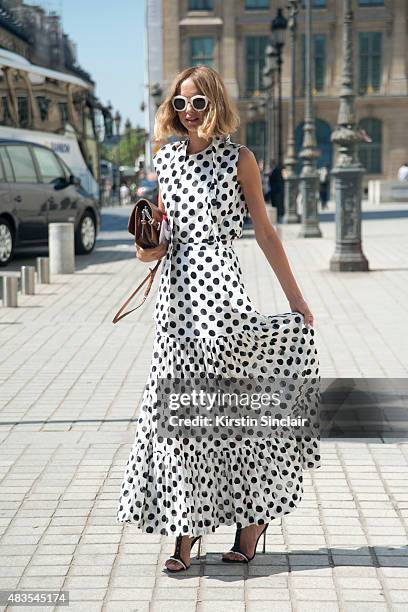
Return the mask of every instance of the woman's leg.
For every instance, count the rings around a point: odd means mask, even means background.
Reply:
[[[260,525],[251,525],[246,527],[241,530],[240,535],[240,540],[239,544],[240,548],[244,554],[250,558],[252,557],[255,551],[254,549],[259,535],[260,535],[265,528],[265,524]],[[242,556],[234,552],[229,551],[223,554],[223,558],[230,559],[242,560]]]
[[[191,545],[193,541],[193,538],[189,536],[183,536],[181,539],[181,543],[179,555],[187,568],[190,566],[191,560]],[[176,571],[180,569],[181,565],[178,561],[172,559],[168,559],[165,564],[165,567],[170,570]]]

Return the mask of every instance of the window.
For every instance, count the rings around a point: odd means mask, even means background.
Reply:
[[[262,73],[265,63],[265,50],[269,40],[268,36],[250,36],[246,38],[246,89],[247,93],[251,93],[255,91],[261,91],[263,88],[263,82]]]
[[[3,96],[2,98],[3,110],[3,119],[1,123],[5,125],[13,125],[13,123],[9,107],[9,101],[7,96]]]
[[[210,37],[195,37],[190,39],[191,48],[190,49],[190,65],[193,66],[199,64],[203,64],[211,66],[213,65],[214,53],[214,38]]]
[[[44,96],[37,96],[36,98],[41,120],[43,121],[47,120],[48,116],[48,112],[50,101],[49,99]]]
[[[72,171],[71,170],[64,161],[64,160],[60,158],[59,161],[61,164],[62,165],[65,176],[65,177],[68,181],[72,175]]]
[[[11,145],[6,147],[8,152],[14,173],[15,181],[19,183],[37,183],[37,177],[32,157],[29,149],[27,146]]]
[[[256,9],[269,9],[269,0],[245,0],[245,9],[249,10]]]
[[[18,104],[18,115],[19,127],[24,128],[25,128],[29,127],[28,106],[28,102],[27,97],[19,96],[17,100]]]
[[[312,63],[312,87],[316,92],[320,92],[324,91],[325,87],[326,59],[326,34],[313,34],[312,51],[313,56]],[[302,34],[302,78],[301,80],[302,96],[305,92],[306,72],[306,48],[305,50],[306,43],[305,34]]]
[[[358,146],[359,157],[362,164],[365,168],[368,174],[382,174],[382,121],[376,118],[366,118],[359,121],[359,127],[364,130],[372,140],[372,143],[364,142],[360,142]]]
[[[0,156],[3,166],[5,177],[5,179],[9,182],[14,182],[14,176],[9,157],[5,149],[5,147],[0,147]]]
[[[33,149],[35,157],[37,161],[40,170],[40,174],[43,182],[48,183],[54,182],[64,176],[64,173],[54,153],[46,149],[43,149],[38,147],[34,147]]]
[[[213,0],[189,0],[188,5],[188,10],[192,11],[197,10],[213,10]]]
[[[359,34],[359,94],[370,94],[380,90],[382,65],[381,59],[382,53],[382,32],[365,32]]]
[[[358,4],[360,5],[358,6],[384,6],[384,0],[359,0]]]
[[[60,114],[61,122],[64,124],[69,121],[68,112],[68,104],[65,102],[60,102],[58,103]]]
[[[311,7],[314,8],[326,8],[326,0],[311,0]],[[305,4],[306,6],[305,0],[302,0],[302,8],[305,8]]]
[[[258,161],[262,159],[266,165],[267,162],[266,157],[266,146],[267,126],[265,121],[261,120],[258,120],[247,123],[246,128],[246,143],[248,147],[252,150],[257,160]]]

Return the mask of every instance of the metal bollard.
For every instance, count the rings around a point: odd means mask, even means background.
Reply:
[[[37,273],[38,283],[45,284],[50,284],[49,261],[48,257],[36,257],[37,267]]]
[[[49,223],[49,248],[50,270],[51,274],[72,274],[75,270],[75,258],[74,235],[74,223],[66,222],[68,223]]]
[[[35,294],[35,270],[34,266],[21,266],[21,290],[22,294]]]
[[[18,283],[18,278],[15,276],[3,276],[3,307],[18,307],[17,299]]]

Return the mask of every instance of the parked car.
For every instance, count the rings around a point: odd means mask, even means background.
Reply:
[[[48,224],[54,222],[74,222],[75,252],[79,254],[88,254],[93,250],[100,227],[100,204],[93,196],[86,192],[63,160],[49,148],[38,144],[15,140],[0,139],[0,266],[5,266],[12,260],[15,250],[22,247],[41,246],[48,246]]]

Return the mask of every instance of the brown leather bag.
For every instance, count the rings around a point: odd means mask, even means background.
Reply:
[[[167,215],[157,206],[147,199],[141,198],[136,203],[130,215],[128,222],[128,231],[135,236],[135,244],[144,248],[151,248],[159,246],[159,242],[162,223],[167,221]],[[150,272],[146,277],[124,303],[111,321],[115,323],[141,306],[145,301],[153,283],[157,270],[161,262],[160,258],[153,268],[149,268]],[[141,303],[130,311],[121,314],[128,304],[136,294],[148,280],[148,284],[145,290],[143,299]]]

